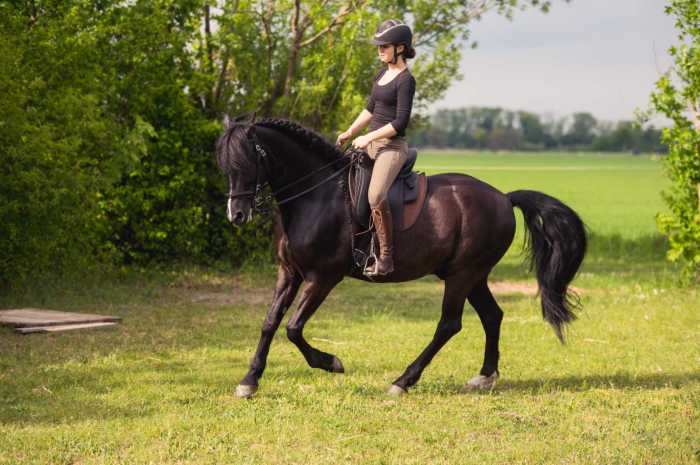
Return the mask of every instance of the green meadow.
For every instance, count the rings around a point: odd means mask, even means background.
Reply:
[[[275,278],[274,268],[247,268],[234,272],[222,268],[180,267],[168,270],[128,271],[71,282],[43,282],[26,291],[0,297],[0,308],[45,307],[70,311],[100,312],[124,317],[117,329],[22,336],[0,327],[0,464],[485,464],[693,464],[700,460],[700,322],[698,289],[678,286],[675,267],[664,261],[665,243],[656,233],[654,215],[665,208],[659,193],[665,185],[660,160],[650,156],[579,154],[504,154],[424,151],[416,168],[430,173],[463,172],[483,179],[502,190],[537,189],[561,199],[581,214],[591,233],[590,253],[574,283],[584,307],[568,332],[568,343],[562,346],[540,316],[539,301],[529,291],[535,282],[521,258],[522,224],[510,251],[492,275],[497,298],[505,313],[501,337],[501,378],[492,391],[464,392],[461,386],[480,370],[484,335],[474,311],[465,311],[463,328],[436,357],[416,386],[403,398],[388,397],[384,391],[429,342],[439,317],[443,283],[434,277],[397,285],[369,285],[348,279],[338,286],[307,326],[305,336],[311,344],[342,359],[347,373],[340,375],[310,369],[281,329],[274,340],[259,393],[248,401],[231,395],[252,356]]]

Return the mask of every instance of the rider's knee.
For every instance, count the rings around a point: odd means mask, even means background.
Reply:
[[[369,203],[372,208],[376,208],[382,201],[386,199],[386,195],[383,191],[373,190],[370,185],[370,189],[368,191],[368,199]]]

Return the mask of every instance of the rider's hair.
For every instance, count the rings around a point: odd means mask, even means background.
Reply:
[[[410,59],[415,57],[416,53],[415,49],[411,46],[408,46],[404,44],[405,48],[404,52],[399,53],[405,58],[403,59]]]

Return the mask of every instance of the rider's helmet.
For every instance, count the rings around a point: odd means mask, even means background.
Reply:
[[[390,19],[381,23],[378,27],[376,32],[371,41],[372,44],[377,45],[391,44],[394,48],[394,54],[392,62],[395,64],[397,60],[397,46],[403,44],[405,48],[401,53],[405,58],[413,58],[415,55],[415,51],[412,46],[412,32],[409,26],[398,20]]]

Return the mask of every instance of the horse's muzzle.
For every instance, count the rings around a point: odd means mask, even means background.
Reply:
[[[245,222],[246,216],[243,212],[239,210],[232,216],[234,217],[229,217],[229,219],[234,225],[239,226],[243,225]]]
[[[230,222],[236,226],[240,226],[244,224],[246,220],[250,220],[250,214],[246,214],[242,209],[234,207],[234,203],[233,199],[229,199],[227,206],[227,217]]]

